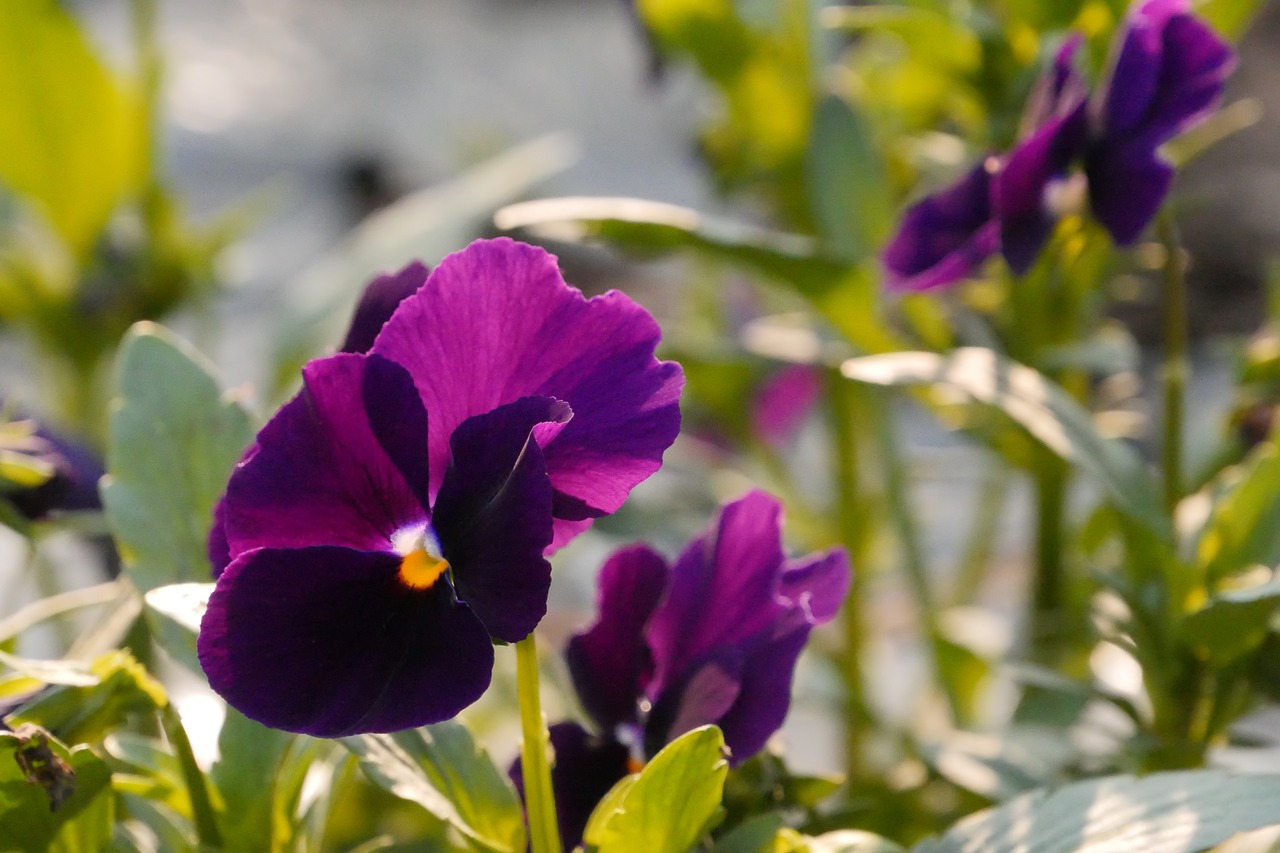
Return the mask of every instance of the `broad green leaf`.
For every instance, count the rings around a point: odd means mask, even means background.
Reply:
[[[110,770],[86,745],[69,750],[51,737],[41,734],[31,738],[8,732],[0,732],[0,850],[27,853],[96,853],[106,848],[111,837],[114,820],[114,800],[110,787]],[[31,757],[49,769],[46,781],[39,784],[32,783],[16,759],[18,754],[42,747],[36,739],[43,739],[43,744],[57,759],[45,763],[38,754]],[[56,794],[69,793],[56,809],[51,807],[50,789],[57,792],[63,783],[71,787]],[[64,770],[74,774],[74,779],[63,774]],[[59,769],[58,761],[66,763]]]
[[[226,718],[219,736],[219,760],[211,767],[210,778],[222,796],[224,821],[223,837],[236,839],[246,849],[267,851],[272,849],[273,829],[273,814],[277,788],[277,777],[286,751],[295,739],[295,735],[266,727],[245,717],[233,708],[228,707]]]
[[[912,853],[1072,853],[1192,853],[1225,841],[1235,834],[1280,823],[1280,775],[1234,775],[1220,771],[1186,771],[1154,774],[1146,777],[1116,776],[1076,783],[1054,790],[1033,792],[962,820],[939,838],[930,839],[912,848]]]
[[[778,845],[778,836],[786,824],[782,815],[775,813],[766,813],[751,817],[717,840],[712,853],[776,853]]]
[[[820,102],[816,111],[807,160],[808,190],[814,217],[824,242],[843,259],[855,260],[879,249],[888,233],[894,212],[883,158],[876,146],[869,123],[842,98],[830,94]]]
[[[208,579],[210,572],[205,545],[215,503],[225,488],[230,471],[253,437],[248,415],[236,401],[225,398],[211,374],[211,367],[190,345],[156,323],[137,323],[124,338],[117,362],[116,393],[110,420],[107,475],[101,489],[107,517],[131,578],[143,592],[164,584]]]
[[[626,797],[639,778],[639,774],[631,774],[618,781],[595,806],[584,830],[584,845],[588,851],[595,850],[603,843],[605,831],[613,817],[622,811]]]
[[[627,198],[597,198],[575,197],[518,203],[499,210],[493,219],[501,230],[528,228],[538,233],[563,239],[599,238],[623,249],[646,253],[663,254],[682,249],[697,250],[760,273],[809,294],[822,294],[840,283],[851,271],[847,265],[821,255],[813,239],[800,235],[780,233],[715,219],[677,205]]]
[[[484,849],[498,853],[524,853],[526,843],[523,810],[512,784],[477,744],[468,730],[460,722],[450,721],[418,729],[389,734],[371,734],[341,739],[342,743],[357,756],[366,775],[377,784],[397,796],[418,803]]]
[[[141,183],[145,137],[144,115],[135,92],[115,78],[95,54],[75,19],[55,0],[9,0],[0,4],[0,91],[4,91],[5,107],[0,112],[0,181],[34,204],[73,253],[83,259],[121,198]]]
[[[1125,443],[1101,436],[1088,415],[1067,393],[1032,368],[1004,359],[988,349],[968,347],[941,354],[926,352],[900,352],[849,359],[841,367],[844,376],[857,381],[881,385],[908,385],[925,384],[960,392],[977,401],[995,407],[1014,420],[1050,450],[1089,474],[1107,491],[1118,508],[1159,535],[1166,536],[1169,526],[1153,479],[1141,457]]]
[[[197,655],[196,642],[202,618],[215,584],[190,582],[157,587],[147,592],[144,599],[150,624],[160,645],[170,654],[194,672],[202,672]]]
[[[687,733],[665,747],[646,766],[620,800],[611,802],[613,811],[599,832],[599,853],[685,853],[695,845],[717,814],[728,769],[722,732],[714,726],[705,726]]]
[[[1280,526],[1272,523],[1280,511],[1280,453],[1272,442],[1263,442],[1253,453],[1239,474],[1239,479],[1215,503],[1197,544],[1196,561],[1205,581],[1211,584],[1226,576],[1258,564],[1272,565],[1280,556]]]
[[[1274,579],[1251,587],[1222,592],[1216,595],[1201,609],[1189,615],[1183,623],[1182,630],[1187,640],[1207,655],[1211,663],[1217,666],[1225,666],[1260,645],[1270,632],[1269,624],[1273,614],[1280,608],[1280,579]]]

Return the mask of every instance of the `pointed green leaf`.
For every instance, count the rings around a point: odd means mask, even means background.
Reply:
[[[366,775],[378,785],[399,797],[419,804],[484,849],[498,853],[524,853],[526,843],[523,810],[513,786],[460,722],[451,721],[393,734],[372,734],[342,739],[342,743],[357,756]]]
[[[84,257],[124,194],[140,185],[145,139],[144,117],[136,94],[116,80],[93,51],[75,19],[55,0],[12,0],[0,4],[0,91],[4,91],[5,107],[0,112],[0,181],[35,205],[74,254]]]
[[[1056,790],[1034,792],[966,818],[939,837],[912,847],[912,853],[1119,853],[1132,850],[1147,853],[1193,853],[1222,842],[1238,833],[1280,823],[1280,775],[1234,775],[1220,771],[1186,771],[1154,774],[1146,777],[1116,776],[1071,784]]]
[[[715,726],[705,726],[687,733],[663,748],[643,770],[621,798],[607,797],[598,809],[608,807],[611,812],[598,831],[598,853],[685,853],[693,847],[717,815],[728,770],[722,733]]]
[[[882,245],[892,224],[893,196],[887,181],[883,159],[875,145],[869,123],[841,97],[829,95],[817,106],[806,167],[813,215],[824,242],[843,259],[855,260],[872,252]]]
[[[964,392],[968,397],[1003,411],[1049,449],[1093,477],[1109,493],[1116,506],[1163,537],[1169,527],[1154,480],[1140,456],[1132,448],[1118,440],[1105,438],[1096,430],[1088,413],[1057,385],[1029,367],[1004,359],[986,348],[968,347],[941,354],[926,352],[900,352],[849,359],[842,366],[843,375],[856,381],[882,385],[906,385],[925,384]]]
[[[154,323],[138,323],[126,335],[117,361],[116,382],[117,398],[113,401],[107,458],[108,472],[101,489],[107,517],[132,580],[144,592],[162,584],[209,579],[210,568],[206,554],[206,539],[211,523],[213,506],[225,488],[230,471],[253,437],[250,421],[242,407],[222,394],[206,361],[189,344]]]
[[[1222,592],[1216,595],[1201,609],[1189,615],[1183,622],[1182,631],[1188,641],[1199,648],[1215,666],[1224,666],[1261,645],[1270,632],[1270,622],[1274,613],[1280,608],[1280,579],[1275,579],[1250,587]]]
[[[1265,441],[1254,451],[1238,473],[1238,479],[1216,502],[1197,543],[1196,560],[1206,581],[1210,583],[1256,564],[1271,565],[1280,557],[1280,526],[1271,522],[1280,512],[1280,454],[1274,444]]]

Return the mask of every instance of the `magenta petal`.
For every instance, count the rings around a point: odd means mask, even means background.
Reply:
[[[926,290],[955,283],[976,273],[984,261],[999,249],[1000,228],[991,205],[991,177],[986,163],[980,164],[954,185],[919,201],[907,210],[899,230],[886,247],[881,259],[886,273],[886,286],[895,290]]]
[[[586,711],[601,729],[608,731],[620,724],[636,722],[637,707],[651,663],[649,651],[644,639],[644,629],[667,588],[670,571],[664,558],[646,546],[633,546],[614,553],[601,569],[597,584],[597,619],[590,629],[573,637],[566,651],[566,659],[576,691]]]
[[[789,708],[792,681],[797,660],[807,641],[809,631],[805,628],[761,643],[750,649],[741,671],[739,689],[735,703],[717,720],[731,753],[730,760],[735,766],[759,752],[784,722]]]
[[[423,502],[427,471],[406,471],[414,461],[414,436],[426,434],[426,416],[404,370],[382,358],[342,354],[310,362],[303,370],[304,388],[259,431],[255,452],[232,473],[222,511],[230,558],[259,546],[284,548],[326,544],[373,550],[386,549],[394,532],[429,518]],[[381,441],[392,442],[393,456]],[[377,401],[368,412],[362,403],[371,403]]]
[[[489,684],[494,656],[487,632],[467,607],[455,600],[446,581],[426,590],[412,590],[398,581],[398,556],[324,546],[286,550],[266,549],[249,552],[236,559],[221,576],[203,620],[198,642],[199,658],[213,688],[243,714],[271,727],[324,737],[400,730],[448,719],[477,699]]]
[[[680,681],[667,687],[654,703],[645,724],[644,745],[646,755],[652,757],[667,743],[699,726],[719,723],[723,716],[731,709],[741,693],[744,668],[747,664],[745,644],[718,648],[709,657],[683,676]]]
[[[505,239],[478,242],[443,260],[416,295],[404,301],[378,337],[373,350],[405,366],[414,377],[425,408],[431,413],[430,446],[433,492],[442,484],[452,432],[466,419],[527,396],[553,397],[570,403],[574,419],[543,448],[559,519],[580,521],[616,510],[634,486],[656,471],[679,428],[678,399],[683,380],[679,366],[653,357],[660,330],[645,310],[617,291],[589,300],[564,283],[552,256],[540,249]],[[556,544],[561,544],[583,525],[556,524]]]
[[[494,638],[513,643],[526,638],[544,615],[552,568],[543,555],[552,538],[551,487],[540,449],[533,437],[535,426],[542,423],[566,423],[572,415],[566,403],[549,398],[528,397],[462,422],[452,437],[452,462],[438,495],[433,522],[444,555],[450,562],[459,596],[472,608]]]
[[[822,397],[822,372],[814,366],[797,364],[784,367],[767,379],[757,392],[751,411],[753,430],[760,441],[777,450],[794,437]]]
[[[418,290],[428,277],[430,269],[416,260],[397,273],[377,277],[367,285],[357,305],[345,339],[338,351],[352,353],[366,353],[371,349],[377,335],[402,301]]]

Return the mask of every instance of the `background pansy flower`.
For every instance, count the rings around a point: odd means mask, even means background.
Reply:
[[[576,487],[575,477],[596,478],[605,497],[589,509],[615,508],[629,489],[659,466],[662,452],[678,432],[679,367],[653,358],[659,331],[648,314],[620,293],[588,300],[561,280],[549,255],[535,248],[503,240],[478,243],[442,262],[420,287],[409,287],[426,269],[409,267],[390,282],[407,292],[368,352],[341,353],[306,365],[303,390],[265,426],[229,481],[210,543],[218,583],[202,625],[198,651],[212,687],[246,715],[274,727],[323,736],[403,729],[451,717],[482,694],[492,676],[492,639],[515,643],[530,633],[545,611],[550,568],[543,555],[553,547],[558,502],[554,458],[564,495],[598,493]],[[602,421],[559,444],[569,425],[584,415]],[[472,346],[470,365],[462,363],[446,337]],[[577,530],[592,518],[568,500],[570,520]],[[433,445],[437,421],[450,422],[443,449]],[[549,375],[524,366],[548,353]],[[530,334],[530,315],[548,320]],[[415,342],[438,356],[417,358]]]
[[[1085,83],[1073,64],[1082,39],[1074,34],[1057,53],[1054,64],[1033,90],[1018,143],[1005,156],[991,157],[952,186],[911,205],[882,257],[889,288],[922,290],[953,283],[975,273],[987,258],[999,251],[1016,274],[1029,270],[1047,241],[1059,215],[1052,200],[1054,186],[1070,180],[1072,167],[1082,166],[1090,210],[1119,246],[1133,244],[1153,219],[1172,182],[1173,168],[1159,153],[1160,146],[1205,117],[1215,107],[1235,60],[1231,47],[1191,13],[1188,0],[1148,0],[1133,7],[1121,30],[1111,73],[1102,95],[1089,105]]]
[[[787,560],[781,546],[781,505],[771,495],[756,491],[725,506],[712,526],[688,545],[674,564],[643,544],[624,549],[609,557],[598,578],[597,622],[570,641],[566,656],[575,689],[600,734],[595,736],[573,722],[551,727],[556,756],[553,778],[563,837],[568,845],[580,837],[591,808],[609,787],[678,736],[703,724],[717,724],[723,731],[733,765],[759,752],[787,715],[794,666],[812,628],[835,617],[851,582],[846,552],[838,550]]]

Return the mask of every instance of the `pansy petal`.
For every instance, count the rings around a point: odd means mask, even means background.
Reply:
[[[645,722],[644,745],[646,756],[652,757],[666,744],[683,734],[703,725],[718,724],[722,717],[732,708],[742,689],[743,669],[746,664],[746,648],[742,645],[717,648],[706,660],[699,663],[677,683],[671,685],[656,699]]]
[[[377,335],[402,301],[418,290],[428,277],[429,269],[421,263],[415,261],[396,273],[379,276],[367,285],[356,307],[345,339],[338,351],[352,353],[364,353],[370,350]]]
[[[303,370],[304,388],[260,430],[253,454],[232,473],[222,510],[230,557],[257,547],[300,547],[325,543],[370,550],[385,549],[396,531],[426,519],[425,496],[426,471],[410,471],[414,462],[425,465],[425,454],[414,454],[415,437],[426,434],[426,415],[406,373],[398,365],[375,356],[340,354],[309,363]],[[390,454],[383,441],[392,443]]]
[[[1130,144],[1095,148],[1086,161],[1090,206],[1094,216],[1108,231],[1117,245],[1126,246],[1136,242],[1158,211],[1172,183],[1174,168],[1161,159],[1155,147],[1146,141],[1140,139]]]
[[[551,568],[543,555],[552,538],[552,493],[542,453],[533,436],[537,424],[569,422],[572,415],[567,403],[546,397],[527,397],[464,421],[452,435],[452,461],[436,500],[433,524],[444,555],[450,562],[459,596],[470,605],[493,637],[515,643],[528,635],[545,613]]]
[[[543,449],[555,494],[557,518],[580,521],[616,510],[633,487],[656,470],[679,429],[678,399],[683,380],[679,366],[653,357],[660,331],[646,310],[616,291],[590,300],[564,283],[552,256],[539,248],[501,239],[477,242],[440,262],[418,294],[404,301],[378,337],[373,350],[405,365],[415,378],[424,405],[431,414],[430,441],[433,492],[443,481],[449,438],[464,420],[527,396],[549,396],[569,403],[576,417]],[[557,545],[568,538],[569,526],[557,527]]]
[[[847,552],[842,549],[833,549],[827,552],[790,560],[784,565],[776,596],[779,601],[788,611],[789,618],[780,622],[780,627],[775,628],[775,634],[786,633],[798,627],[825,624],[834,618],[843,604],[851,583],[852,575]]]
[[[615,552],[602,567],[597,583],[597,619],[590,629],[573,637],[566,648],[566,659],[575,688],[585,710],[602,730],[611,730],[618,725],[636,721],[637,705],[650,664],[649,650],[644,638],[644,628],[666,591],[670,572],[665,559],[650,548],[637,545]]]
[[[261,549],[241,555],[224,572],[209,602],[198,641],[199,658],[213,688],[246,716],[275,728],[325,737],[400,730],[448,719],[477,699],[489,684],[494,654],[486,630],[466,606],[456,601],[446,581],[424,590],[409,588],[398,579],[398,556],[322,546],[296,549]]]
[[[738,764],[760,751],[770,736],[782,726],[789,707],[792,680],[797,660],[808,638],[808,627],[769,640],[751,648],[742,668],[739,689],[735,702],[717,722],[725,736],[726,745],[731,751],[731,763]]]
[[[991,178],[987,164],[983,162],[951,187],[921,200],[908,209],[898,231],[884,251],[882,261],[886,274],[886,287],[897,290],[925,290],[955,283],[976,273],[984,261],[999,249],[999,225],[994,219],[991,201]]]
[[[774,449],[780,449],[794,437],[820,400],[822,393],[822,372],[813,365],[787,365],[767,379],[756,394],[751,411],[753,431],[759,440]]]
[[[783,609],[775,597],[779,571],[784,559],[781,542],[781,506],[774,497],[757,490],[725,506],[713,528],[691,542],[673,567],[670,592],[649,623],[648,636],[655,663],[654,685],[650,689],[651,696],[660,694],[716,648],[742,642],[765,630]]]
[[[566,850],[574,849],[580,843],[591,813],[612,787],[629,773],[629,753],[627,747],[613,739],[593,735],[575,723],[566,722],[549,726],[549,736],[554,758],[551,775],[560,836]],[[525,788],[521,763],[517,760],[511,767],[509,774],[523,800]]]

